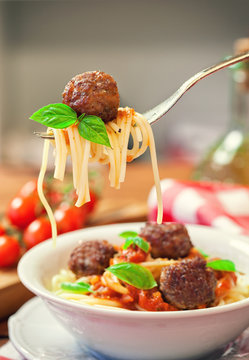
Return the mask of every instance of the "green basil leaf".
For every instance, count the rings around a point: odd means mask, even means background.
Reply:
[[[235,272],[237,271],[234,263],[230,260],[218,259],[220,260],[215,260],[207,262],[207,267],[209,267],[215,270],[224,271]]]
[[[78,117],[78,121],[81,122],[85,116],[87,114],[83,113]]]
[[[147,253],[149,251],[149,247],[150,247],[149,243],[142,238],[138,236],[133,239],[133,240],[135,244],[145,252]]]
[[[134,231],[125,231],[121,233],[120,232],[119,236],[125,238],[138,236],[138,233]]]
[[[91,288],[90,284],[83,282],[69,283],[71,282],[62,282],[60,285],[61,289],[65,290],[66,291],[78,293],[81,293],[94,292]]]
[[[140,248],[145,252],[147,253],[149,250],[149,243],[142,238],[138,236],[134,236],[136,237],[127,237],[125,243],[123,247],[123,249],[126,249],[133,244],[138,246]]]
[[[78,120],[80,121],[78,128],[80,135],[84,138],[90,141],[95,143],[104,145],[108,147],[111,147],[105,125],[102,119],[96,116],[92,115],[83,115],[85,114],[81,115]]]
[[[76,122],[77,120],[77,114],[72,108],[65,104],[59,103],[57,104],[50,104],[46,106],[43,107],[34,113],[30,118],[31,119],[44,125],[51,128],[60,129],[66,128],[70,126]]]
[[[157,286],[157,284],[151,272],[147,269],[140,265],[133,263],[123,262],[125,263],[119,263],[111,266],[106,269],[116,276],[116,277],[125,282],[139,289],[147,290]]]
[[[133,244],[134,244],[133,238],[127,238],[123,246],[123,249],[126,249]]]

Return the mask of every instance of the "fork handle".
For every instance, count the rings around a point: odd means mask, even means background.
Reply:
[[[171,96],[167,99],[152,109],[148,111],[144,114],[150,124],[152,124],[158,120],[169,111],[186,92],[193,86],[202,79],[222,69],[239,62],[249,59],[249,52],[232,57],[212,66],[209,67],[199,72],[182,84],[180,88]]]

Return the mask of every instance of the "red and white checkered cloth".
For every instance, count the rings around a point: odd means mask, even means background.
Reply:
[[[171,221],[192,224],[198,224],[212,226],[234,234],[249,235],[249,187],[219,183],[181,181],[169,179],[161,180],[163,200],[163,221]],[[155,188],[152,188],[148,199],[149,211],[148,219],[155,221],[157,216],[157,202]]]

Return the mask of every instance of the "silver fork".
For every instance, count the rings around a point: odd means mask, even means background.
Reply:
[[[199,72],[183,83],[179,89],[172,95],[167,99],[158,105],[143,114],[147,119],[150,124],[152,124],[159,120],[162,116],[166,114],[179,100],[188,90],[202,79],[222,69],[232,65],[239,62],[249,59],[249,52],[232,57],[222,61]],[[35,132],[35,136],[36,135],[44,139],[53,139],[54,137],[52,133],[51,134],[44,132]]]

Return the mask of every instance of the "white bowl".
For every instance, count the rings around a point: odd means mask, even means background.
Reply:
[[[74,335],[80,345],[92,353],[98,354],[111,359],[140,359],[147,360],[166,359],[170,360],[196,358],[213,352],[237,337],[241,332],[249,326],[249,298],[232,304],[205,309],[170,312],[145,312],[100,308],[76,303],[57,297],[47,289],[51,277],[61,269],[66,267],[70,252],[76,245],[79,240],[105,239],[113,243],[119,243],[123,241],[117,236],[121,231],[130,230],[139,231],[143,223],[130,223],[89,228],[63,235],[58,238],[56,248],[53,248],[51,239],[35,247],[25,254],[19,263],[18,270],[20,279],[27,288],[43,299],[51,311],[70,333]],[[188,228],[193,244],[209,254],[234,260],[238,270],[249,274],[249,242],[207,227],[190,225]]]

